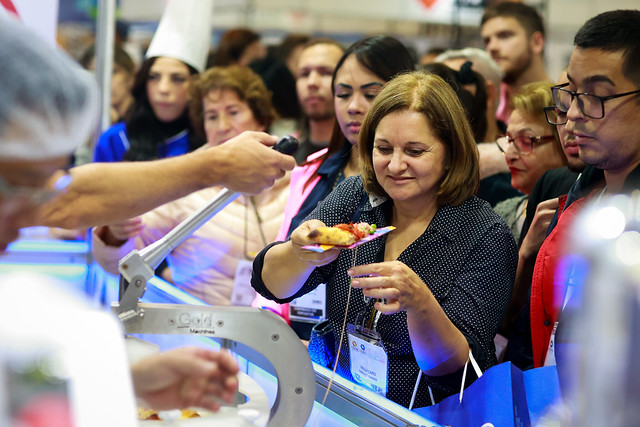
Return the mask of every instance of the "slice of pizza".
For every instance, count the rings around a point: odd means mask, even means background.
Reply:
[[[322,245],[345,246],[349,246],[355,243],[359,240],[374,233],[376,229],[376,225],[372,225],[362,222],[356,224],[352,223],[346,224],[339,224],[332,227],[320,227],[311,231],[307,236],[311,243]]]

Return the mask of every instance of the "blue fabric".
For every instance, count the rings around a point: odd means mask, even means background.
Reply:
[[[522,373],[523,377],[528,409],[531,425],[537,425],[540,417],[545,414],[550,404],[560,397],[561,393],[557,368],[556,366],[549,366],[527,370]]]
[[[112,126],[101,135],[96,146],[94,153],[94,162],[118,162],[122,160],[126,152],[129,150],[130,146],[125,123],[121,122]],[[185,130],[169,138],[158,145],[158,158],[165,158],[172,157],[188,153],[190,149],[189,137],[189,133]]]
[[[301,206],[299,211],[293,218],[289,229],[287,233],[287,237],[296,229],[315,208],[318,203],[326,198],[336,185],[344,180],[344,175],[343,170],[349,159],[351,154],[352,146],[350,143],[345,143],[344,147],[326,159],[319,168],[317,172],[320,178],[313,190]]]
[[[129,142],[126,132],[125,123],[117,123],[106,130],[100,137],[94,151],[94,162],[117,162],[122,161],[124,155],[129,148]]]
[[[415,412],[425,418],[434,422],[459,427],[471,426],[478,427],[488,422],[495,426],[531,426],[559,396],[559,386],[557,372],[555,366],[534,369],[524,372],[509,362],[504,362],[489,369],[463,392],[462,404],[459,400],[459,394],[455,394],[443,400],[435,405],[416,409]]]

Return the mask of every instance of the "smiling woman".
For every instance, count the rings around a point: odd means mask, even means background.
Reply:
[[[511,293],[517,260],[516,245],[507,226],[487,203],[474,196],[479,177],[476,145],[462,106],[450,86],[437,76],[414,72],[400,75],[387,83],[373,101],[360,129],[358,148],[361,175],[347,178],[292,232],[290,240],[269,245],[255,259],[252,286],[265,297],[283,303],[311,292],[322,283],[326,283],[327,315],[335,337],[334,357],[339,351],[337,372],[404,406],[426,406],[460,390],[463,369],[471,351],[483,370],[496,363],[493,339],[504,314]],[[349,221],[396,227],[394,231],[359,246],[357,252],[336,248],[320,253],[306,249],[312,230]],[[352,342],[363,342],[362,350],[352,346]],[[348,326],[342,337],[344,315]]]

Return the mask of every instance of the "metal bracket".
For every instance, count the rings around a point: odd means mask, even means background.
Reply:
[[[233,340],[253,348],[265,356],[275,371],[277,379],[277,393],[267,426],[304,426],[310,415],[316,392],[315,375],[310,357],[306,348],[290,327],[279,317],[267,310],[247,307],[207,306],[192,306],[188,305],[139,303],[137,314],[129,312],[122,312],[118,304],[114,304],[113,309],[121,317],[126,334],[173,334],[207,336],[215,338]]]

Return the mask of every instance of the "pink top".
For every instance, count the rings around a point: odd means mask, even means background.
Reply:
[[[321,162],[319,158],[327,152],[329,148],[325,148],[308,156],[306,164],[295,167],[291,173],[289,192],[289,196],[285,207],[284,214],[280,229],[276,237],[275,241],[282,241],[286,240],[288,231],[292,220],[299,211],[302,204],[307,198],[321,177],[317,176],[305,187],[307,180],[317,171],[320,166]],[[289,323],[289,304],[279,304],[263,297],[258,293],[252,304],[253,307],[258,307],[270,310],[280,315]]]
[[[507,125],[508,125],[511,112],[509,103],[510,101],[509,97],[510,91],[509,86],[505,83],[501,81],[500,90],[500,101],[498,107],[496,111],[496,118],[502,121]]]
[[[292,220],[299,211],[302,204],[313,190],[320,178],[318,174],[305,188],[305,184],[312,175],[317,171],[320,166],[321,162],[319,158],[327,152],[329,148],[325,148],[310,155],[307,159],[307,164],[295,167],[291,174],[289,197],[286,204],[282,224],[280,229],[276,237],[276,241],[285,241]]]

